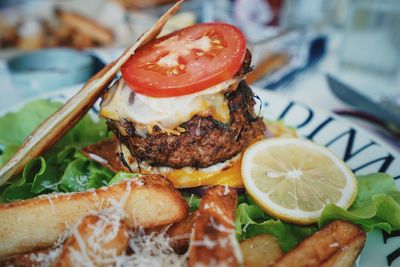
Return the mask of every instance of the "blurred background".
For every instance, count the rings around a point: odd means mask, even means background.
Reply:
[[[233,24],[240,28],[246,36],[249,48],[253,56],[254,71],[247,76],[247,81],[253,85],[344,116],[356,119],[358,123],[390,139],[393,144],[400,146],[400,0],[231,0],[185,0],[180,12],[169,21],[162,34],[200,22],[221,21]],[[82,83],[106,63],[117,57],[123,49],[134,42],[164,12],[175,2],[168,0],[51,0],[0,0],[0,109],[9,107],[26,98]]]

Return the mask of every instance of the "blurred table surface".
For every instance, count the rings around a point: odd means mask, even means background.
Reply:
[[[330,37],[329,48],[326,55],[321,62],[298,77],[288,87],[276,91],[276,93],[313,107],[332,112],[338,109],[349,109],[350,107],[339,100],[331,93],[326,80],[326,74],[330,73],[335,75],[339,78],[346,78],[346,75],[353,77],[353,84],[358,82],[361,84],[369,81],[360,80],[356,75],[351,75],[344,73],[338,67],[338,57],[337,34],[333,33]],[[14,88],[6,66],[6,60],[11,54],[0,53],[0,79],[1,83],[0,94],[0,111],[10,109],[19,103],[26,101],[27,97],[16,88]],[[382,141],[400,152],[400,141],[395,139],[386,133],[381,129],[373,125],[359,120],[347,117],[343,119],[349,120],[362,127]],[[118,56],[122,49],[98,49],[94,51],[104,62],[109,62]],[[394,93],[389,91],[384,93]]]

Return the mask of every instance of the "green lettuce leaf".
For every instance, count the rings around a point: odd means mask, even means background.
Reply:
[[[33,193],[31,190],[32,184],[30,183],[24,183],[26,184],[18,185],[12,185],[5,188],[0,197],[0,201],[1,203],[10,202],[16,200],[27,199],[32,198],[40,194]]]
[[[0,144],[0,166],[4,165],[8,159],[10,159],[17,149],[18,149],[19,145],[10,143],[7,146],[3,145]]]
[[[78,148],[71,147],[69,146],[57,153],[52,155],[47,158],[39,157],[29,162],[25,167],[21,176],[14,180],[12,184],[6,185],[0,193],[0,202],[7,202],[19,199],[27,199],[42,194],[54,192],[80,192],[88,189],[101,187],[109,184],[112,179],[115,178],[113,172],[97,163],[92,161],[81,153]],[[121,172],[119,175],[123,175]]]
[[[32,131],[38,125],[46,118],[51,114],[57,110],[61,105],[60,103],[47,101],[48,100],[35,100],[30,102],[16,112],[11,112],[6,114],[0,118],[0,128],[5,130],[0,131],[0,144],[21,144],[24,140]]]
[[[61,107],[62,103],[45,100],[41,99],[42,100],[35,100],[28,103],[18,111],[8,113],[0,117],[0,129],[8,129],[0,131],[0,166],[2,165],[11,157],[26,138],[36,127],[50,115],[56,111]],[[89,115],[86,115],[60,140],[56,143],[52,149],[52,151],[58,151],[68,145],[72,145],[76,147],[82,147],[99,141],[107,136],[107,129],[103,120],[94,121]]]
[[[114,177],[110,180],[108,184],[110,185],[118,182],[124,180],[133,178],[137,176],[139,174],[133,173],[129,173],[121,172],[117,172]]]
[[[192,212],[198,209],[200,204],[201,198],[202,197],[197,196],[197,195],[184,192],[183,191],[183,196],[187,203],[189,207],[189,211]]]
[[[254,204],[240,203],[235,212],[235,223],[236,233],[239,240],[243,240],[259,234],[270,234],[276,237],[283,251],[286,252],[298,244],[302,240],[318,230],[317,226],[300,226],[284,222],[274,219],[267,214],[260,208]]]
[[[32,181],[32,186],[31,191],[34,193],[41,193],[46,190],[51,190],[57,191],[57,183],[59,179],[58,175],[60,170],[58,166],[50,161],[47,164],[46,161],[42,156],[38,158],[33,160],[24,168],[23,175],[24,182],[28,181]]]
[[[359,190],[355,201],[351,207],[347,210],[345,210],[332,204],[326,206],[322,213],[318,223],[320,227],[322,227],[332,221],[338,219],[349,221],[359,225],[366,231],[371,231],[377,228],[381,229],[389,233],[393,230],[400,230],[400,193],[397,189],[393,178],[387,174],[383,173],[376,173],[358,177],[359,183]]]
[[[60,140],[43,156],[35,159],[28,163],[21,174],[14,177],[5,185],[0,188],[0,202],[8,202],[13,200],[30,198],[42,194],[53,192],[69,192],[82,191],[91,188],[97,188],[108,184],[114,175],[112,172],[87,158],[80,151],[81,148],[89,144],[97,142],[107,136],[107,130],[104,121],[95,121],[87,114]],[[0,128],[8,131],[0,131],[0,164],[4,164],[12,155],[29,134],[33,130],[45,119],[60,107],[61,103],[53,102],[45,100],[35,100],[30,102],[17,112],[8,113],[0,118]]]

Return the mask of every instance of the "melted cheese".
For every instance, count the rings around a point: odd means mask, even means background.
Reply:
[[[105,97],[101,106],[100,115],[113,120],[118,120],[125,119],[145,127],[148,132],[154,125],[158,125],[163,131],[174,130],[181,124],[191,119],[194,115],[207,116],[211,116],[217,120],[225,123],[229,122],[230,118],[228,104],[224,94],[231,86],[236,86],[241,79],[240,77],[234,79],[228,80],[207,89],[188,95],[166,98],[155,98],[133,93],[132,90],[121,81],[115,85],[110,90]]]
[[[184,188],[202,186],[223,185],[227,185],[233,187],[239,187],[243,186],[243,183],[241,175],[241,155],[239,158],[233,162],[230,166],[226,167],[221,170],[217,164],[207,169],[202,169],[196,170],[192,168],[188,168],[178,169],[172,171],[167,174],[167,178],[174,183],[175,188]]]

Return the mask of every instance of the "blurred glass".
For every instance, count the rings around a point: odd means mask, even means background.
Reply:
[[[391,77],[395,77],[400,68],[400,1],[396,0],[388,0],[384,1],[378,0],[357,0],[349,2],[349,12],[344,35],[343,44],[341,52],[341,62],[342,66],[356,68],[376,74]]]
[[[324,6],[325,0],[286,0],[282,15],[282,26],[285,28],[304,28],[313,27],[322,22],[325,18],[324,10]]]

